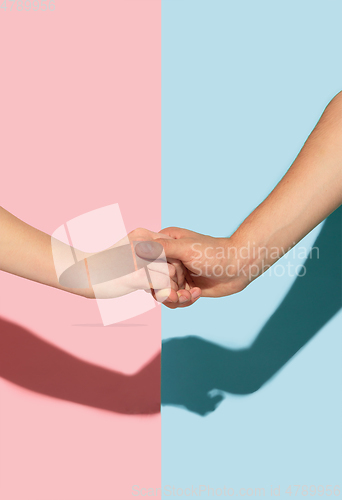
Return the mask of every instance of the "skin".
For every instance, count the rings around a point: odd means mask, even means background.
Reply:
[[[163,245],[167,258],[179,259],[189,271],[193,281],[193,286],[200,289],[203,297],[220,297],[230,295],[241,291],[265,271],[331,213],[342,204],[342,92],[339,92],[326,107],[320,119],[288,171],[270,194],[245,220],[230,238],[216,238],[176,227],[170,227],[160,231],[160,239],[154,240]],[[142,244],[135,248],[140,257],[151,258],[153,251],[147,251]],[[222,276],[213,276],[214,267],[218,275],[221,269],[225,270]],[[191,299],[181,307],[193,304]],[[173,303],[172,307],[178,307],[179,303]]]
[[[170,308],[186,307],[196,302],[201,295],[205,297],[222,297],[241,291],[272,265],[342,203],[342,91],[330,102],[295,160],[283,178],[270,194],[247,218],[230,238],[217,238],[174,227],[167,228],[158,233],[139,228],[128,235],[130,241],[149,241],[148,246],[138,245],[135,250],[142,258],[151,259],[159,249],[153,248],[153,241],[161,244],[164,248],[168,263],[168,273],[171,279],[171,288],[156,290],[157,298]],[[27,224],[0,207],[0,269],[25,278],[89,298],[95,298],[92,288],[79,289],[65,288],[59,284],[53,261],[50,236]],[[147,289],[145,274],[141,272],[121,278],[109,292],[109,296],[123,295],[138,289]],[[252,249],[246,255],[245,248]],[[125,244],[119,241],[116,245]]]
[[[58,280],[54,263],[51,242],[51,236],[31,226],[0,207],[0,270],[46,285],[88,298],[96,298],[92,287],[84,288],[68,288],[61,285]],[[183,265],[177,259],[171,259],[166,267],[155,262],[148,267],[153,283],[160,287],[154,290],[156,299],[162,302],[179,304],[180,294],[179,289],[188,296],[190,287],[187,280],[192,281]],[[144,268],[133,273],[119,278],[105,287],[105,297],[110,298],[124,295],[139,289],[144,289],[150,293]],[[141,241],[159,238],[159,234],[138,227],[127,236],[130,241]],[[112,246],[127,245],[127,238]],[[91,255],[84,253],[84,257]]]

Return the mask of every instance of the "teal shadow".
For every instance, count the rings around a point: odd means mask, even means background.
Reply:
[[[305,261],[306,275],[296,278],[292,286],[282,302],[263,327],[252,345],[246,349],[234,350],[226,348],[196,336],[190,336],[165,340],[162,345],[161,404],[181,407],[203,416],[212,413],[224,398],[225,393],[244,395],[254,393],[278,373],[340,309],[342,305],[342,206],[326,219],[314,245],[319,248],[319,258],[310,257]]]

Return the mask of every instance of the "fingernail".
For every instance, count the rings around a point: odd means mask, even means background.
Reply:
[[[189,299],[182,295],[179,297],[179,302],[182,303],[184,303],[188,301]]]
[[[171,290],[169,289],[162,289],[164,290],[160,290],[155,294],[158,302],[163,302],[167,300],[170,294]],[[172,301],[170,300],[170,302],[174,302]]]
[[[192,294],[192,298],[194,299],[198,298],[201,294],[201,290],[195,290]]]
[[[147,254],[151,253],[153,249],[151,243],[147,242],[139,242],[138,245],[138,249],[142,252]]]

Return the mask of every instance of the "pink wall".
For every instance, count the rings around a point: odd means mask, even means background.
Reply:
[[[140,226],[155,230],[160,229],[160,101],[161,83],[160,0],[105,0],[101,2],[56,0],[55,11],[18,11],[7,2],[7,11],[0,11],[1,71],[0,159],[1,171],[0,197],[2,206],[26,222],[50,234],[64,222],[100,207],[118,203],[128,231]],[[103,327],[96,302],[85,299],[2,273],[0,287],[0,370],[0,497],[6,500],[123,500],[132,498],[132,485],[160,487],[160,432],[159,393],[160,307],[125,322]]]

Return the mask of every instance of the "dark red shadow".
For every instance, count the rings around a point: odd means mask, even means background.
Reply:
[[[81,360],[61,349],[39,338],[25,328],[0,317],[0,377],[29,390],[52,397],[92,407],[123,414],[157,414],[160,410],[160,353],[151,360],[140,371],[133,375],[125,375]]]

